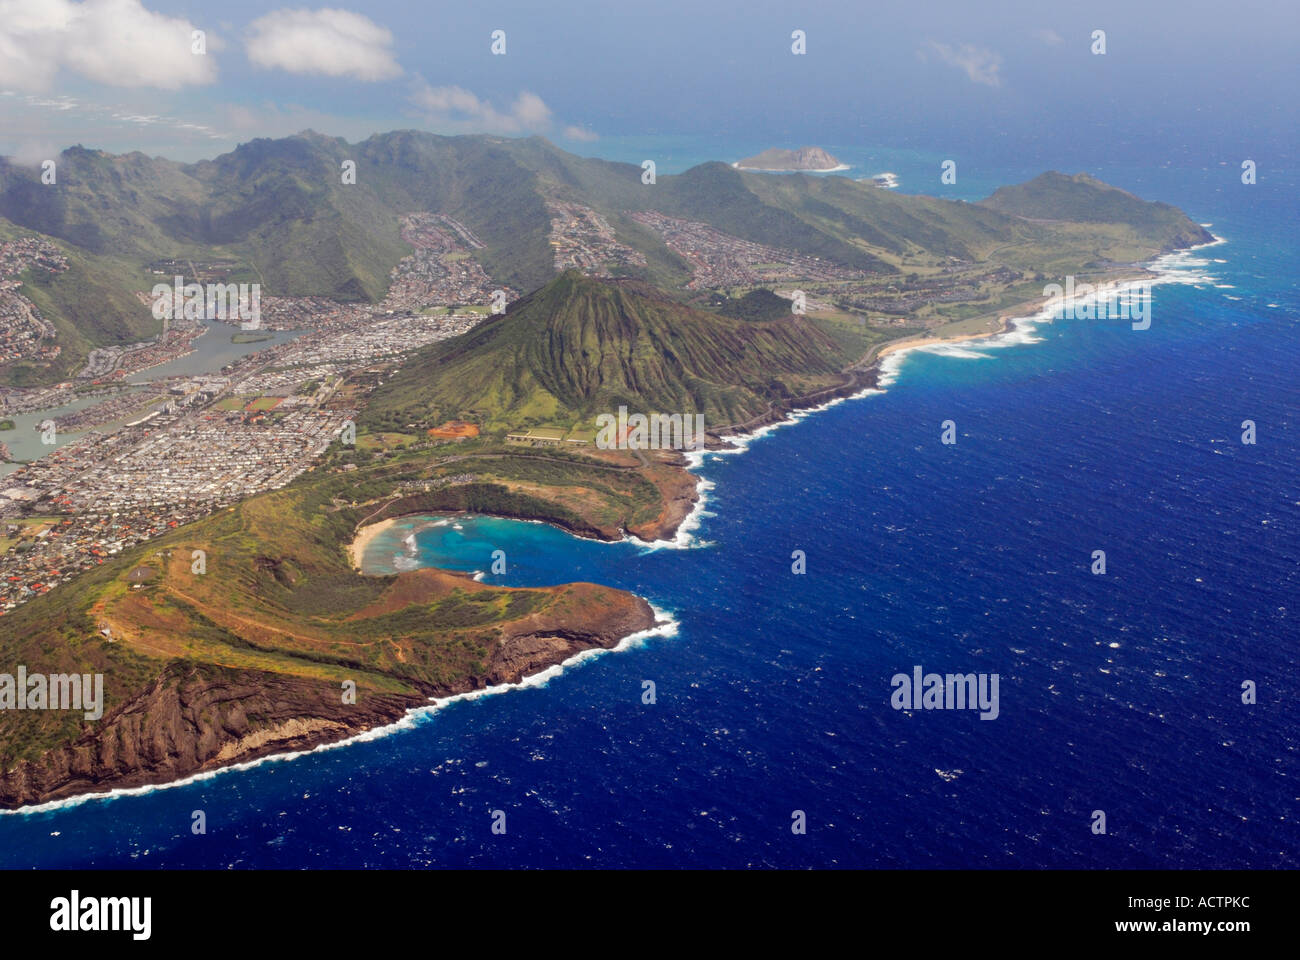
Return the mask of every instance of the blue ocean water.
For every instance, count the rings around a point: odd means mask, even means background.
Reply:
[[[673,616],[676,632],[587,660],[539,686],[453,703],[392,735],[156,791],[0,818],[0,866],[205,867],[643,866],[1094,867],[1270,867],[1300,863],[1300,716],[1294,702],[1300,655],[1300,422],[1300,300],[1293,181],[1242,187],[1229,167],[1097,171],[1139,193],[1177,203],[1228,241],[1179,259],[1182,281],[1155,287],[1151,329],[1134,332],[1126,320],[1064,320],[1036,327],[1031,342],[908,354],[886,392],[841,403],[753,441],[743,454],[705,457],[708,508],[689,550],[584,542],[546,526],[467,517],[416,534],[421,560],[486,572],[492,548],[506,550],[509,572],[486,580],[521,585],[587,579],[634,590]],[[987,722],[974,711],[894,711],[889,678],[918,664],[928,671],[998,673],[1001,715]],[[955,420],[959,442],[940,444],[940,423]],[[1256,421],[1258,444],[1241,444],[1242,420]],[[206,812],[207,834],[190,833],[192,811]],[[806,812],[807,835],[791,833],[792,811]],[[1092,834],[1092,811],[1106,811],[1107,834]],[[1089,573],[1096,549],[1108,556],[1105,576]],[[792,551],[806,552],[807,574],[791,573]],[[1244,680],[1257,684],[1258,703],[1241,703]],[[642,703],[643,681],[655,681],[657,702]],[[506,834],[492,833],[495,810],[506,812]],[[403,555],[399,536],[376,546]]]

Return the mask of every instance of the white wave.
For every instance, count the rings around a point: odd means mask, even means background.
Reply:
[[[906,358],[911,352],[923,352],[956,357],[971,358],[988,355],[976,352],[1040,342],[1044,339],[1036,335],[1039,324],[1050,324],[1056,320],[1060,307],[1046,304],[1036,313],[1027,317],[1009,318],[1010,329],[983,337],[957,342],[918,343],[889,353],[878,362],[877,386],[885,388],[893,385]],[[1145,266],[1156,276],[1123,283],[1114,288],[1116,303],[1131,305],[1145,300],[1149,303],[1151,295],[1147,288],[1166,283],[1200,283],[1216,279],[1199,269],[1209,265],[1209,261],[1195,256],[1191,251],[1227,243],[1224,238],[1216,237],[1213,241],[1156,258]],[[1096,303],[1103,292],[1098,291],[1089,295],[1074,297],[1074,307]]]
[[[900,181],[898,175],[892,172],[884,172],[863,178],[859,178],[857,182],[869,183],[873,183],[885,189],[894,189],[898,187]]]
[[[716,487],[713,482],[697,476],[696,489],[696,500],[691,510],[674,531],[674,536],[671,540],[657,539],[649,542],[626,531],[622,542],[631,543],[650,551],[666,548],[671,549],[689,549],[711,546],[710,542],[699,540],[695,535],[706,513],[707,493]],[[698,451],[689,451],[684,454],[688,462],[687,470],[695,470],[703,460]]]
[[[721,436],[720,440],[730,445],[728,447],[684,452],[688,470],[694,471],[701,467],[706,459],[716,462],[722,457],[742,454],[747,451],[752,443],[770,434],[778,428],[795,424],[810,416],[829,409],[843,402],[882,393],[881,389],[870,387],[846,396],[834,398],[819,405],[792,411],[786,418],[757,428],[750,433]],[[699,477],[696,484],[697,499],[691,511],[678,527],[673,538],[669,540],[659,539],[649,542],[627,533],[624,540],[635,543],[652,551],[660,549],[689,549],[712,546],[711,542],[699,540],[693,532],[699,527],[703,517],[712,515],[705,508],[708,500],[707,493],[716,487],[712,481]]]
[[[656,623],[651,627],[624,637],[615,646],[608,648],[597,647],[582,651],[559,663],[527,677],[514,684],[502,684],[431,700],[430,706],[411,709],[417,723],[426,722],[438,711],[455,702],[475,700],[483,697],[497,695],[524,688],[543,687],[567,670],[600,656],[642,646],[652,637],[659,636],[667,638],[677,636],[680,624],[668,611],[651,604],[651,608],[656,618]]]
[[[989,355],[966,347],[958,343],[951,344],[937,344],[928,351],[936,355],[961,359],[992,359]]]
[[[10,810],[0,810],[0,815],[27,815],[65,809],[97,801],[107,801],[126,796],[139,796],[209,780],[228,773],[249,770],[264,764],[290,761],[313,754],[380,739],[429,721],[436,713],[455,702],[506,693],[516,689],[543,687],[569,669],[601,655],[643,646],[651,637],[660,636],[667,638],[677,636],[680,624],[670,612],[651,604],[656,621],[652,627],[628,635],[611,648],[594,648],[580,652],[562,662],[512,684],[502,684],[441,698],[430,698],[428,705],[410,708],[401,718],[389,724],[359,733],[339,741],[319,745],[311,749],[275,754],[195,774],[167,783],[115,789],[104,793],[85,794]]]
[[[1215,282],[1217,278],[1201,269],[1225,261],[1197,256],[1193,251],[1202,250],[1227,243],[1226,238],[1216,236],[1214,240],[1209,242],[1158,257],[1149,264],[1148,268],[1157,274],[1156,283],[1202,284]]]

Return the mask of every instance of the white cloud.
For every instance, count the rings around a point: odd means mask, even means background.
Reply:
[[[530,92],[525,91],[520,93],[512,106],[509,116],[518,123],[524,130],[539,130],[547,128],[551,122],[551,111],[540,97]]]
[[[403,73],[392,51],[393,37],[391,32],[363,15],[340,9],[304,10],[276,10],[252,22],[246,44],[246,53],[251,64],[266,69],[281,69],[291,73],[353,78],[369,82],[391,79]]]
[[[422,81],[410,101],[432,121],[445,124],[449,123],[483,132],[506,133],[542,132],[550,128],[552,121],[552,112],[540,97],[530,92],[521,92],[507,111],[500,111],[489,102],[458,86],[434,87]]]
[[[594,132],[578,126],[572,125],[564,127],[562,135],[566,138],[574,141],[587,142],[593,142],[599,139],[599,135]]]
[[[1063,38],[1054,30],[1050,28],[1042,28],[1035,31],[1034,36],[1048,46],[1058,46],[1064,43]]]
[[[1001,85],[1000,71],[1002,64],[1002,56],[994,51],[968,44],[963,44],[957,47],[934,41],[927,41],[917,53],[922,60],[928,60],[928,54],[933,53],[940,61],[963,70],[973,83],[997,87]]]
[[[190,39],[195,25],[187,20],[148,11],[139,0],[43,0],[0,0],[0,83],[26,90],[47,90],[62,68],[103,84],[120,87],[147,87],[174,90],[185,86],[214,82],[217,74],[215,61],[208,55],[193,54]],[[207,37],[208,50],[219,49],[218,39]]]

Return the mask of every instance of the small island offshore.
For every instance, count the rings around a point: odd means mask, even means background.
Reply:
[[[775,148],[768,149],[754,156],[739,161],[732,166],[740,170],[772,172],[838,172],[848,170],[849,166],[844,164],[821,148],[814,146],[805,146],[794,150]]]

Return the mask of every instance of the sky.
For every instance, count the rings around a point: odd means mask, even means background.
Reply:
[[[33,164],[72,144],[190,161],[217,156],[256,136],[282,137],[309,128],[353,141],[395,128],[544,136],[573,151],[596,156],[620,138],[692,137],[788,148],[809,143],[854,143],[942,150],[946,141],[979,142],[1002,153],[1064,143],[1082,151],[1238,157],[1296,154],[1300,5],[1293,0],[1112,0],[975,3],[964,0],[794,2],[633,2],[381,0],[321,6],[230,0],[0,0],[0,154]],[[802,30],[805,53],[794,53],[793,32]],[[1095,53],[1094,31],[1104,31],[1105,53]],[[504,34],[504,53],[493,53],[495,30]]]

